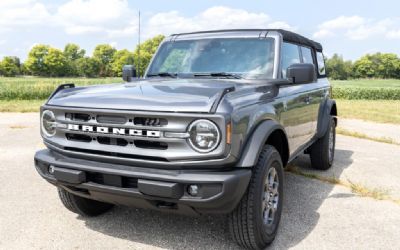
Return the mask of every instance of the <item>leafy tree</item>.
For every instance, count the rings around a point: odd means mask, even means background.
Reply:
[[[113,59],[113,57],[116,51],[117,50],[110,45],[106,44],[100,44],[95,47],[93,54],[93,58],[99,61],[100,63],[99,75],[102,77],[111,76],[112,74],[111,63]]]
[[[84,57],[86,52],[83,48],[82,50],[79,45],[71,43],[68,43],[64,48],[63,54],[67,61],[67,66],[66,75],[73,76],[74,76],[78,75],[76,63],[77,60]]]
[[[97,77],[100,69],[100,62],[97,60],[93,58],[88,57],[84,57],[76,60],[77,69],[77,73],[79,76],[90,77]]]
[[[48,70],[46,64],[45,66],[44,59],[46,55],[47,55],[50,48],[50,46],[41,44],[37,45],[35,45],[30,51],[28,55],[27,61],[25,63],[26,68],[31,74],[36,75],[46,75],[48,74]]]
[[[58,49],[53,48],[49,48],[47,55],[45,55],[44,59],[44,63],[47,69],[50,76],[62,76],[66,75],[67,67],[68,66],[67,61],[62,51]]]
[[[385,78],[400,78],[400,60],[397,55],[388,53],[377,53],[375,54],[368,54],[362,57],[356,61],[354,65],[356,76],[362,78],[368,77]]]
[[[70,61],[74,61],[76,60],[84,57],[86,52],[83,48],[82,50],[79,45],[71,43],[69,43],[65,45],[63,53],[66,59]]]
[[[140,77],[141,75],[142,77],[146,69],[149,64],[152,57],[156,51],[159,45],[163,40],[165,37],[162,35],[158,35],[145,41],[141,44],[140,43],[140,63],[139,61],[139,46],[136,46],[136,48],[134,52],[135,65],[139,72]],[[138,67],[139,62],[140,64]]]
[[[396,54],[388,53],[386,53],[382,54],[378,53],[376,55],[375,53],[376,60],[378,63],[376,71],[377,73],[376,77],[383,78],[396,78],[400,77],[400,60]]]
[[[19,74],[20,74],[20,61],[18,57],[17,57],[7,56],[9,57],[4,57],[2,61],[0,63],[0,74],[1,74],[8,77],[12,76],[13,77]]]
[[[331,58],[326,60],[326,67],[328,75],[331,79],[340,80],[346,80],[352,76],[353,67],[351,61],[344,61],[342,56],[337,55],[339,54],[334,54]]]
[[[115,53],[113,57],[112,67],[112,71],[114,76],[122,76],[122,67],[125,65],[133,65],[134,63],[134,54],[131,52],[125,49],[124,50],[120,50]]]

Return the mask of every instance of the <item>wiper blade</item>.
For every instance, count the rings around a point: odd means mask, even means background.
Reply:
[[[163,72],[159,72],[154,74],[149,74],[145,77],[154,77],[158,76],[159,77],[166,77],[177,78],[178,73],[177,75],[177,73]]]
[[[218,77],[222,77],[238,79],[242,79],[242,76],[238,74],[233,73],[221,72],[212,72],[210,73],[195,73],[194,76],[197,77],[205,76]]]

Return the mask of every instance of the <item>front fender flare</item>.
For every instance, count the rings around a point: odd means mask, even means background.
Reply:
[[[257,162],[260,153],[263,147],[272,133],[277,130],[282,130],[286,136],[285,130],[277,121],[271,120],[266,120],[259,124],[247,141],[241,154],[240,160],[236,166],[239,167],[253,167]]]

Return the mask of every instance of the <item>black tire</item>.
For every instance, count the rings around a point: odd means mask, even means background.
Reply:
[[[331,167],[333,163],[335,150],[336,132],[336,124],[334,119],[331,116],[328,128],[323,137],[319,138],[310,148],[310,152],[311,166],[315,169],[322,170],[326,170]],[[330,142],[333,143],[330,148]]]
[[[244,248],[253,249],[263,249],[273,241],[277,232],[282,212],[283,190],[283,167],[281,158],[277,150],[272,146],[266,144],[262,150],[257,163],[254,167],[252,176],[247,190],[240,202],[233,212],[228,217],[230,233],[235,241]],[[278,200],[272,201],[276,206],[275,215],[270,223],[266,222],[264,215],[265,208],[262,204],[268,204],[264,202],[265,193],[270,191],[264,192],[265,188],[270,182],[266,185],[267,174],[269,177],[272,167],[276,171],[274,176],[279,180],[276,190],[278,191]]]
[[[106,212],[111,209],[114,205],[106,203],[85,198],[75,195],[69,192],[62,188],[58,187],[58,191],[59,197],[64,206],[69,210],[82,216],[88,217],[97,216]]]

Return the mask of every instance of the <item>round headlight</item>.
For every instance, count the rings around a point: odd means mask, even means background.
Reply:
[[[199,152],[205,153],[214,150],[218,145],[220,141],[220,133],[218,128],[216,124],[208,120],[200,119],[202,120],[197,120],[191,123],[189,127],[189,132],[190,136],[189,138],[189,142],[192,148]]]
[[[54,135],[56,132],[56,123],[55,116],[53,112],[49,110],[45,110],[42,114],[41,119],[41,125],[42,131],[45,135],[49,137],[54,136]]]

